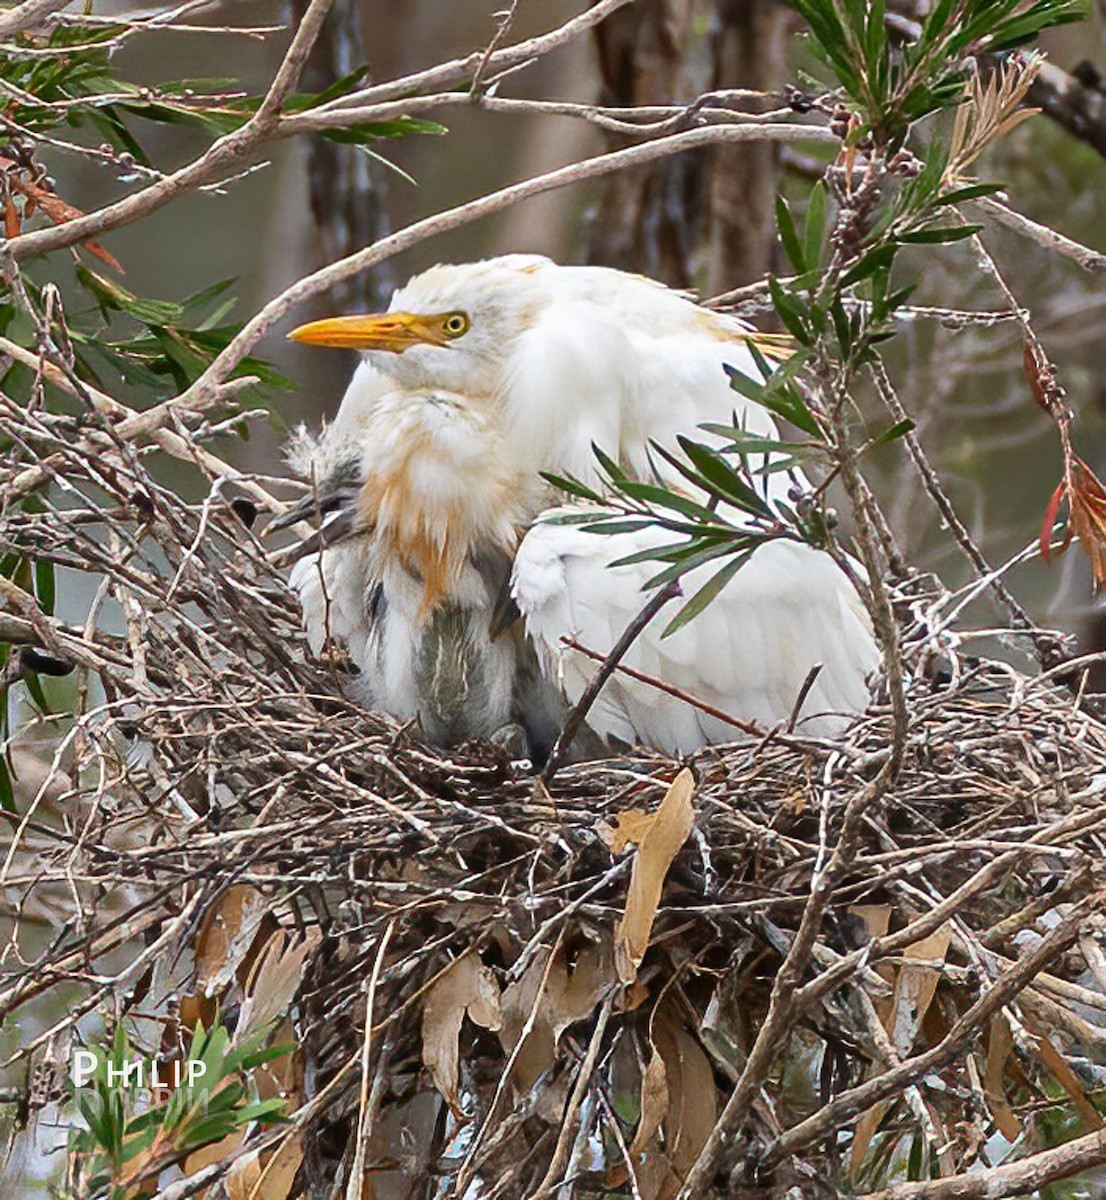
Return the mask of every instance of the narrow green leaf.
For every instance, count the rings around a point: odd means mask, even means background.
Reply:
[[[732,560],[713,575],[709,581],[700,588],[667,625],[661,635],[662,639],[669,637],[701,613],[718,595],[724,587],[751,557],[751,551],[745,551],[737,554]]]
[[[870,443],[872,447],[887,444],[904,436],[915,428],[915,423],[912,419],[906,418],[895,424],[878,436]]]
[[[806,218],[805,233],[805,257],[808,269],[813,270],[820,266],[823,245],[827,203],[827,192],[823,182],[819,181],[811,191]]]
[[[951,189],[939,196],[935,202],[939,206],[963,203],[1003,191],[1003,185],[996,183],[978,183]]]
[[[899,238],[900,242],[910,244],[942,244],[955,242],[967,239],[982,230],[982,225],[976,224],[972,225],[922,229],[903,234]]]
[[[808,269],[805,254],[796,229],[790,209],[784,197],[778,194],[776,198],[776,217],[781,240],[788,257],[796,271],[801,274]]]

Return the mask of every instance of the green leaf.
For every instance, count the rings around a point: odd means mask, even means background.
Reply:
[[[952,189],[940,195],[935,202],[938,206],[963,203],[1003,191],[1003,185],[996,183],[977,183]]]
[[[982,230],[983,226],[978,224],[958,226],[920,229],[900,235],[900,242],[908,244],[939,244],[950,243],[967,239]]]
[[[789,206],[782,195],[776,195],[776,217],[782,243],[789,259],[797,272],[801,274],[808,269],[805,254],[797,232]]]
[[[694,466],[721,496],[751,514],[771,517],[771,511],[766,504],[749,484],[745,483],[723,458],[721,453],[679,434],[677,441],[684,453]]]
[[[870,444],[873,447],[887,444],[904,436],[915,428],[915,422],[908,417],[896,423],[872,440]]]
[[[768,276],[769,289],[777,315],[790,333],[803,344],[809,346],[813,340],[808,323],[808,315],[802,302],[773,276]]]
[[[708,582],[701,587],[668,624],[662,633],[662,639],[670,636],[700,614],[716,597],[737,572],[751,557],[752,551],[744,551],[735,555],[734,559],[716,572]]]
[[[819,266],[821,259],[827,203],[827,192],[823,182],[819,181],[812,190],[808,206],[805,230],[805,258],[808,268],[814,270]]]
[[[54,615],[55,597],[55,577],[54,564],[47,560],[38,560],[35,565],[35,594],[41,608],[48,615]]]
[[[865,252],[842,276],[839,285],[841,289],[847,288],[873,275],[877,269],[890,266],[894,259],[897,248],[894,244],[881,244]]]

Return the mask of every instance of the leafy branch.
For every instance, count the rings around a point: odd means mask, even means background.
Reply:
[[[154,1086],[135,1069],[151,1067],[139,1059],[120,1022],[110,1047],[88,1050],[95,1062],[83,1087],[73,1087],[73,1103],[86,1127],[71,1136],[71,1151],[77,1174],[70,1184],[71,1195],[89,1200],[126,1200],[146,1193],[145,1185],[166,1168],[202,1147],[212,1145],[253,1124],[268,1124],[281,1119],[284,1103],[281,1098],[255,1099],[248,1072],[293,1050],[291,1044],[266,1045],[268,1030],[257,1031],[235,1044],[224,1026],[216,1022],[209,1030],[198,1020],[183,1063],[190,1073],[179,1072],[180,1061],[163,1063],[162,1070],[168,1081],[176,1064],[181,1080]]]

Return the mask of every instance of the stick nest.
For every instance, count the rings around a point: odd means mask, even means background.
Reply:
[[[563,768],[548,789],[490,745],[442,751],[342,698],[342,662],[307,658],[295,599],[249,524],[252,506],[273,507],[268,479],[220,477],[205,426],[183,415],[124,439],[106,418],[60,419],[8,406],[0,423],[20,450],[7,476],[3,553],[54,564],[65,611],[55,618],[19,571],[4,586],[9,685],[43,669],[75,668],[75,716],[28,718],[11,748],[19,809],[5,869],[5,901],[21,923],[68,922],[0,983],[3,1015],[42,1005],[47,1030],[23,1048],[36,1065],[24,1101],[31,1118],[50,1095],[43,1074],[67,1069],[67,1040],[84,1014],[128,1021],[150,1050],[180,1053],[197,1018],[293,1040],[298,1048],[254,1075],[259,1094],[284,1094],[291,1125],[249,1130],[207,1184],[213,1197],[268,1162],[270,1195],[343,1195],[352,1172],[365,1172],[374,1196],[624,1195],[674,1197],[718,1124],[702,1195],[815,1197],[988,1166],[1005,1138],[1021,1156],[1096,1124],[1106,1020],[1106,956],[1099,944],[1106,772],[1106,728],[1058,680],[959,657],[948,643],[936,668],[923,617],[941,597],[924,579],[902,585],[898,601],[911,666],[909,721],[898,777],[886,779],[891,717],[879,701],[838,745],[786,737],[702,752],[690,760],[692,832],[650,857],[645,846],[681,765],[647,752]],[[190,461],[207,481],[207,493],[168,475],[154,444]],[[847,812],[857,824],[854,848],[835,857]],[[664,885],[654,907],[635,872]],[[634,950],[629,923],[644,924],[648,945]],[[66,1013],[49,1012],[49,996],[64,987]]]

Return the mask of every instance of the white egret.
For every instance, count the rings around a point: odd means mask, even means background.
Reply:
[[[759,334],[652,281],[605,268],[559,266],[542,257],[512,256],[474,264],[432,267],[396,292],[388,313],[332,318],[302,326],[289,336],[309,344],[354,347],[365,354],[332,425],[300,455],[301,470],[316,481],[320,510],[336,504],[362,538],[325,549],[296,570],[309,630],[317,643],[325,630],[345,638],[366,680],[363,696],[402,717],[413,712],[433,677],[411,666],[433,637],[436,603],[464,612],[465,670],[499,671],[494,720],[526,710],[517,681],[529,673],[527,648],[514,639],[508,659],[495,638],[504,565],[516,551],[512,592],[548,677],[574,702],[594,668],[565,638],[604,655],[644,602],[640,586],[656,567],[607,568],[613,559],[666,538],[653,529],[604,537],[540,522],[523,536],[524,527],[553,499],[537,474],[548,469],[598,483],[593,443],[640,477],[669,471],[650,452],[651,441],[668,446],[703,422],[736,419],[754,436],[774,437],[777,429],[769,413],[731,390],[724,367],[757,373],[747,342]],[[708,610],[669,638],[661,639],[667,613],[640,634],[624,663],[738,718],[773,725],[790,719],[813,667],[822,665],[803,701],[800,719],[810,732],[832,732],[867,703],[869,677],[880,657],[854,586],[826,554],[793,542],[762,546]],[[733,727],[640,680],[620,675],[610,681],[590,719],[599,735],[680,752],[735,736]],[[449,454],[437,453],[432,470],[416,469],[405,443],[428,402],[450,410]],[[456,728],[483,734],[476,689]],[[374,476],[401,469],[410,469],[405,491],[383,489]],[[381,618],[376,606],[388,595],[403,596],[402,620]],[[785,475],[771,474],[767,485],[777,496],[789,485]],[[423,532],[397,539],[395,521]]]

